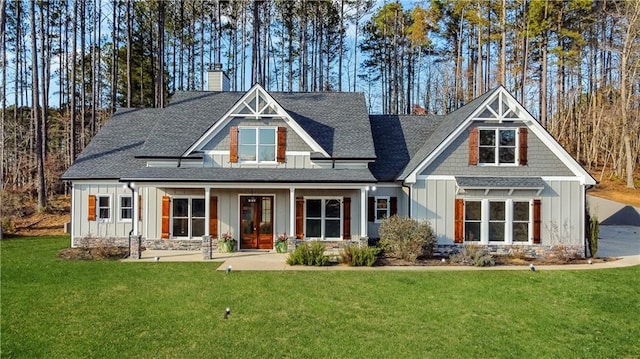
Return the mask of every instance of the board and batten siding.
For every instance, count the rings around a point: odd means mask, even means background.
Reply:
[[[72,218],[72,246],[77,246],[82,238],[117,238],[122,239],[127,238],[132,228],[132,221],[119,221],[120,207],[119,200],[120,196],[132,196],[131,192],[123,183],[114,181],[113,183],[103,182],[98,184],[92,183],[74,182],[72,193],[72,208],[74,212]],[[89,195],[99,196],[104,195],[110,196],[110,219],[107,221],[101,221],[89,220]],[[95,212],[99,210],[96,203]]]
[[[395,197],[397,201],[397,211],[396,215],[403,217],[409,216],[408,209],[408,199],[404,188],[397,186],[386,186],[383,184],[378,184],[375,190],[366,192],[368,197]],[[380,238],[379,231],[380,223],[370,222],[367,217],[363,220],[367,220],[367,232],[369,238]],[[358,216],[359,212],[353,212]],[[375,208],[368,210],[375,210]]]
[[[453,244],[454,230],[454,200],[456,197],[456,183],[454,179],[419,179],[412,187],[412,218],[420,220],[426,220],[432,227],[439,244]]]
[[[559,180],[547,179],[545,188],[541,194],[541,244],[546,245],[556,245],[560,244],[569,245],[583,245],[584,241],[581,235],[584,231],[584,195],[582,187],[578,180],[574,181]]]

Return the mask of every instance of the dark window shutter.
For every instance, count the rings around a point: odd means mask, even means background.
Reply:
[[[170,235],[170,222],[169,218],[170,208],[170,196],[163,196],[162,198],[161,229],[161,239],[168,239]]]
[[[351,198],[349,197],[344,197],[343,200],[343,206],[344,204],[343,211],[344,215],[343,222],[343,239],[346,240],[350,240],[351,238]]]
[[[218,234],[218,198],[214,196],[210,198],[210,210],[209,235],[213,238],[217,238]]]
[[[528,164],[527,154],[528,146],[528,129],[526,128],[520,128],[518,132],[519,132],[519,165],[523,166]]]
[[[541,244],[541,200],[535,199],[533,202],[533,244]]]
[[[464,199],[455,199],[455,217],[454,224],[455,222],[454,235],[454,243],[463,243],[464,239]]]
[[[397,197],[391,197],[390,200],[390,216],[398,215],[397,214]]]
[[[296,197],[295,212],[295,223],[296,239],[304,239],[304,197]]]
[[[88,198],[88,220],[91,221],[95,221],[96,219],[96,196],[94,195],[89,195]]]
[[[277,162],[279,163],[283,163],[285,162],[286,142],[286,134],[287,130],[286,127],[278,127],[277,130]]]
[[[368,221],[370,222],[374,222],[375,220],[375,209],[376,211],[375,205],[376,207],[375,198],[373,197],[368,197]]]
[[[141,221],[142,219],[142,196],[140,195],[138,195],[138,220]]]
[[[233,163],[237,163],[238,161],[238,128],[236,127],[231,127],[230,130],[230,162]]]
[[[469,141],[468,139],[469,145],[469,165],[477,165],[478,163],[478,127],[470,129],[469,134]]]

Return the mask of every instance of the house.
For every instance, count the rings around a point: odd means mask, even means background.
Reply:
[[[228,233],[238,241],[238,250],[273,250],[275,237],[282,234],[301,240],[318,240],[334,246],[376,238],[381,220],[395,214],[431,222],[441,250],[471,243],[485,245],[495,251],[509,251],[514,245],[540,255],[560,246],[583,253],[585,237],[585,192],[595,181],[503,87],[493,89],[447,116],[421,115],[368,115],[363,93],[294,93],[268,92],[258,84],[246,92],[230,92],[223,73],[217,71],[209,74],[210,91],[176,93],[164,109],[118,109],[61,178],[72,183],[72,246],[108,244],[127,245],[132,235],[135,256],[138,242],[148,249],[202,249],[206,257],[215,249],[216,238]]]

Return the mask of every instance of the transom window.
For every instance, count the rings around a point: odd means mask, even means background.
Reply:
[[[306,237],[322,239],[338,239],[341,237],[342,219],[342,207],[340,198],[311,198],[305,200],[305,231]]]
[[[276,146],[277,142],[276,137],[277,132],[275,127],[261,127],[257,128],[247,127],[240,127],[238,130],[238,157],[240,161],[249,162],[276,162]]]
[[[111,197],[108,195],[96,195],[97,211],[96,220],[103,221],[111,221]]]
[[[516,129],[503,129],[497,128],[495,129],[479,129],[479,162],[482,164],[516,164],[517,153],[516,134]]]
[[[132,202],[132,197],[130,196],[120,196],[119,199],[120,217],[120,221],[130,221],[132,218],[132,211],[133,207]]]
[[[172,215],[172,233],[174,237],[187,237],[189,238],[203,236],[205,231],[205,202],[204,198],[174,198],[172,201],[173,206]]]
[[[532,221],[532,206],[531,201],[509,200],[492,200],[484,199],[482,200],[471,200],[465,201],[464,220],[464,230],[465,242],[480,242],[485,243],[494,242],[499,242],[508,244],[515,243],[525,244],[530,242]]]
[[[387,218],[389,218],[390,214],[390,204],[389,202],[390,198],[388,197],[375,197],[375,222],[380,222]]]

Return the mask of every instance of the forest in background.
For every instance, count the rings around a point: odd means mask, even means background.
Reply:
[[[616,178],[631,188],[638,185],[633,176],[640,159],[640,0],[484,0],[432,1],[310,0],[165,1],[99,0],[0,0],[0,54],[2,90],[1,117],[2,209],[21,207],[25,193],[37,200],[36,209],[46,209],[49,196],[68,190],[58,179],[114,111],[121,107],[164,107],[176,91],[204,89],[207,71],[219,62],[230,78],[232,91],[245,91],[254,83],[260,83],[269,91],[363,91],[371,113],[406,114],[447,114],[497,85],[504,85],[596,179]]]

